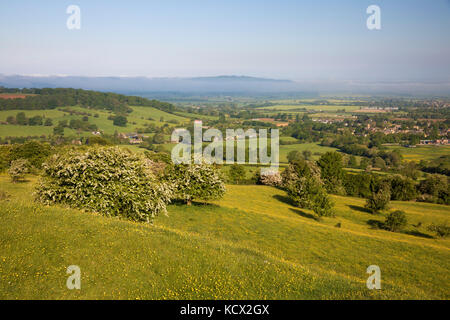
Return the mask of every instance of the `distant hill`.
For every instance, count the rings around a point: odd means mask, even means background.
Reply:
[[[71,88],[112,92],[145,96],[151,97],[160,92],[162,96],[178,93],[193,95],[199,95],[224,94],[229,95],[236,94],[247,95],[251,94],[262,95],[267,95],[293,93],[314,94],[320,93],[361,94],[400,95],[437,95],[450,96],[450,82],[388,81],[369,82],[348,80],[308,80],[296,81],[253,77],[241,75],[224,75],[209,77],[172,78],[128,77],[97,77],[75,76],[42,76],[0,75],[0,86],[18,88]]]
[[[288,80],[280,80],[242,76],[228,76],[206,77],[182,78],[157,78],[135,77],[93,77],[71,76],[44,76],[0,75],[0,86],[19,88],[73,88],[89,90],[124,92],[217,92],[227,93],[232,92],[281,92],[298,91],[298,86],[295,82]]]

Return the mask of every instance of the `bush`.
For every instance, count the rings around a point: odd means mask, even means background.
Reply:
[[[158,133],[154,135],[152,139],[152,142],[156,144],[163,144],[165,142],[165,138],[163,133]]]
[[[406,201],[415,199],[417,197],[416,186],[414,182],[410,179],[406,178],[396,175],[390,180],[391,190],[391,200],[397,200]]]
[[[231,183],[237,184],[244,180],[245,180],[246,172],[245,167],[242,165],[236,164],[236,163],[232,165],[231,165],[227,175],[228,177],[228,181]]]
[[[107,216],[120,216],[131,220],[148,222],[159,213],[166,213],[166,204],[170,201],[171,193],[168,187],[156,180],[142,155],[131,153],[116,147],[100,147],[87,149],[87,151],[70,151],[52,156],[43,166],[44,172],[36,193],[37,200],[46,204],[59,203],[68,205],[72,207],[98,212]]]
[[[0,172],[2,172],[6,170],[9,166],[11,158],[10,155],[11,149],[12,149],[10,145],[0,145]]]
[[[300,160],[292,162],[282,174],[282,184],[291,200],[299,207],[313,210],[319,217],[324,216],[334,216],[333,205],[324,188],[320,176],[320,169],[311,161]]]
[[[224,181],[219,172],[214,166],[206,163],[201,164],[179,164],[168,167],[168,171],[165,178],[173,188],[174,192],[174,199],[179,199],[184,201],[188,204],[191,204],[192,200],[198,199],[203,200],[219,199],[225,194],[225,186]]]
[[[45,143],[41,143],[36,141],[27,141],[26,143],[13,145],[10,151],[10,160],[25,159],[29,160],[29,165],[33,167],[40,168],[42,164],[46,159],[52,152],[52,149],[49,144]]]
[[[2,190],[0,190],[0,201],[2,201],[6,200],[10,198],[10,195],[4,191]]]
[[[262,174],[259,170],[258,183],[265,185],[276,187],[278,187],[282,185],[282,178],[279,172],[277,171],[271,171],[263,173]]]
[[[386,218],[384,225],[387,230],[394,232],[400,231],[402,229],[407,225],[407,221],[406,217],[405,212],[404,212],[400,210],[396,210],[396,211],[390,213]]]
[[[115,116],[111,119],[113,120],[113,125],[118,126],[124,127],[127,125],[127,121],[128,122],[126,117],[121,115],[117,115],[119,116]]]
[[[388,206],[391,196],[390,191],[390,186],[386,183],[377,183],[373,182],[371,188],[371,193],[368,199],[367,199],[365,207],[373,213],[378,213],[382,210],[387,210]]]
[[[318,162],[318,164],[321,169],[321,178],[324,183],[326,190],[331,193],[340,194],[346,194],[342,184],[344,177],[345,173],[343,169],[343,162],[342,155],[337,152],[327,152],[322,155]]]
[[[303,160],[305,159],[301,152],[296,150],[295,150],[288,152],[287,158],[288,162],[291,162],[299,160]]]
[[[424,201],[437,203],[450,205],[450,185],[449,180],[450,178],[442,175],[436,174],[430,174],[425,180],[421,181],[419,187],[419,191],[423,194],[420,199]]]
[[[111,145],[111,142],[108,140],[102,137],[98,136],[92,136],[87,139],[87,144],[92,145],[94,145],[95,144],[104,146]]]
[[[450,234],[450,228],[446,223],[444,224],[431,224],[428,228],[428,230],[435,233],[437,237],[444,238],[449,236]]]
[[[326,216],[335,216],[334,209],[333,211],[334,204],[326,192],[324,188],[319,188],[315,194],[313,194],[313,199],[311,208],[319,217]]]
[[[370,185],[372,181],[376,179],[373,175],[365,172],[360,174],[356,173],[345,173],[344,178],[343,184],[345,189],[346,194],[350,196],[367,198],[371,195]]]
[[[29,161],[26,159],[18,159],[12,161],[9,170],[8,169],[8,174],[10,175],[12,182],[18,182],[24,179],[25,175],[30,172],[29,171]]]

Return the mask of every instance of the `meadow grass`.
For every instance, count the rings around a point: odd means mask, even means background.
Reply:
[[[401,146],[384,146],[389,150],[398,150],[405,160],[419,162],[422,160],[432,160],[445,155],[450,155],[450,146],[419,146],[419,145],[414,148],[410,148]]]
[[[59,121],[66,120],[69,122],[73,119],[80,119],[84,116],[75,114],[71,115],[60,110],[67,109],[80,112],[90,113],[89,119],[89,123],[96,124],[99,130],[109,134],[113,134],[117,131],[119,133],[126,133],[135,132],[137,128],[142,127],[146,124],[153,124],[160,126],[167,123],[171,127],[178,125],[170,122],[174,120],[178,121],[180,125],[189,121],[189,119],[184,117],[168,113],[152,107],[144,107],[132,106],[133,111],[127,115],[128,121],[126,127],[115,126],[112,120],[109,120],[108,117],[114,115],[111,111],[103,110],[91,109],[78,106],[72,106],[49,110],[16,110],[0,111],[0,121],[6,121],[8,116],[16,116],[17,113],[24,112],[28,118],[38,115],[53,119],[53,126],[43,126],[3,125],[0,124],[0,137],[13,136],[33,136],[48,135],[53,133],[53,127],[57,126]],[[76,131],[65,127],[65,135],[75,135]],[[91,132],[82,132],[80,136],[90,136]],[[99,117],[94,117],[95,113]]]
[[[318,111],[332,112],[334,111],[341,110],[345,109],[345,112],[349,112],[360,109],[359,108],[359,106],[334,105],[309,105],[304,104],[290,105],[285,105],[279,104],[281,105],[270,106],[258,108],[256,109],[258,110],[283,111],[288,111],[292,110],[305,109],[309,111],[313,110]]]
[[[322,146],[317,143],[300,143],[302,144],[280,145],[279,151],[280,153],[280,163],[288,163],[287,156],[291,151],[310,151],[312,154],[312,159],[318,160],[316,159],[320,158],[320,155],[329,151],[336,151],[337,149],[335,148]]]
[[[448,219],[449,210],[446,206],[405,202],[393,202],[392,209],[406,210],[409,223],[404,233],[393,233],[372,228],[369,222],[373,220],[383,220],[383,216],[370,214],[363,209],[364,199],[333,196],[338,217],[316,220],[312,212],[291,206],[284,192],[275,188],[263,186],[228,186],[224,199],[205,204],[183,205],[169,205],[168,216],[158,216],[152,224],[136,223],[56,206],[43,206],[32,201],[32,194],[37,178],[31,175],[25,183],[11,183],[6,175],[0,175],[0,188],[11,195],[10,199],[0,203],[0,299],[273,299],[448,299],[450,295],[450,240],[431,239],[424,226],[418,229],[411,226],[420,220],[424,224]],[[368,276],[366,269],[372,263],[381,267],[382,290],[368,290],[365,283]],[[68,290],[66,268],[70,265],[78,265],[81,269],[81,290]],[[334,227],[340,221],[341,228]]]

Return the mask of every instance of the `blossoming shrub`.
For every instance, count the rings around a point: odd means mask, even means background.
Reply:
[[[8,171],[9,176],[10,175],[12,182],[18,182],[24,179],[26,174],[29,173],[29,161],[26,159],[18,159],[12,161],[10,167]]]
[[[323,216],[334,216],[335,214],[333,208],[334,204],[328,195],[320,177],[321,175],[320,169],[313,161],[297,160],[290,163],[288,167],[282,174],[283,182],[283,186],[291,200],[299,207],[313,210],[317,214],[319,218]]]
[[[193,199],[205,200],[218,199],[224,195],[225,187],[224,180],[217,169],[212,165],[205,163],[201,164],[179,164],[171,166],[168,171],[166,177],[174,191],[174,198],[183,200],[189,205]]]
[[[271,171],[267,172],[259,172],[258,182],[264,185],[272,186],[277,187],[282,185],[282,178],[279,172],[277,171]]]
[[[72,207],[98,212],[107,216],[119,216],[136,221],[149,221],[159,213],[166,213],[166,205],[170,200],[171,192],[167,186],[161,183],[155,178],[143,157],[137,154],[133,154],[116,147],[89,148],[85,151],[70,151],[54,155],[43,165],[44,172],[36,193],[37,199],[45,204],[59,203],[68,205]]]

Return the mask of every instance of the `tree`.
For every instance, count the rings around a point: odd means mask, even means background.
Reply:
[[[25,175],[30,172],[29,171],[29,163],[27,159],[18,159],[12,161],[10,167],[8,171],[9,176],[10,175],[12,182],[18,182],[24,179]]]
[[[407,201],[415,199],[417,195],[415,183],[411,180],[398,175],[396,175],[390,180],[391,190],[391,200],[396,200]]]
[[[51,118],[46,118],[45,122],[44,123],[45,126],[52,126],[53,124],[53,122]]]
[[[369,161],[368,159],[364,157],[364,158],[361,159],[360,163],[360,167],[362,170],[366,170],[367,169],[369,165]]]
[[[143,155],[136,153],[132,153],[117,147],[96,147],[85,150],[75,150],[63,151],[53,156],[43,165],[44,171],[37,189],[37,200],[47,204],[61,203],[72,207],[97,212],[109,217],[120,216],[135,221],[143,221],[148,222],[157,215],[166,212],[166,206],[172,195],[171,190],[165,183],[161,183],[151,172],[149,165]]]
[[[40,116],[39,115],[29,118],[28,123],[28,125],[33,126],[42,125],[43,123],[43,118]]]
[[[378,182],[372,181],[371,186],[371,193],[368,199],[367,199],[365,207],[373,213],[378,213],[382,210],[387,209],[391,197],[390,190],[390,185],[385,182]]]
[[[113,125],[118,126],[125,127],[127,124],[127,119],[126,117],[121,115],[118,115],[113,118]]]
[[[373,157],[372,163],[373,167],[379,168],[383,170],[386,168],[386,164],[384,160],[380,157],[375,157],[374,159]]]
[[[357,197],[361,197],[368,198],[371,193],[370,187],[371,181],[375,179],[374,175],[364,172],[360,174],[350,172],[345,174],[343,184],[347,195]]]
[[[319,217],[326,216],[334,216],[335,214],[333,210],[334,204],[328,195],[325,189],[320,187],[316,190],[312,190],[313,192],[313,199],[311,208]]]
[[[152,143],[159,144],[163,144],[165,142],[165,138],[163,133],[156,133],[153,137],[152,141],[154,142]]]
[[[174,192],[174,198],[182,200],[187,204],[190,205],[192,201],[197,199],[204,200],[219,199],[225,194],[225,185],[223,179],[214,166],[206,163],[202,163],[200,164],[178,164],[169,167],[165,180],[166,179],[173,188]]]
[[[42,164],[51,153],[52,149],[50,145],[46,143],[42,143],[35,141],[30,140],[22,144],[16,144],[12,146],[9,156],[11,160],[27,159],[31,167],[41,168]]]
[[[89,145],[94,145],[94,144],[106,146],[109,145],[111,145],[110,141],[109,141],[103,137],[97,136],[91,136],[93,137],[89,137],[88,142]]]
[[[389,213],[384,223],[384,227],[388,230],[392,232],[397,232],[404,228],[407,224],[407,220],[405,212],[404,212],[400,210],[396,210],[396,211]]]
[[[18,125],[26,125],[28,121],[24,112],[21,112],[17,113],[16,117],[16,121]]]
[[[320,177],[321,175],[319,167],[310,161],[302,160],[298,160],[289,164],[288,168],[282,173],[283,184],[282,184],[292,202],[299,207],[313,210],[319,217],[324,216],[334,216],[333,205],[324,188]]]
[[[305,150],[301,152],[303,153],[302,154],[305,160],[310,160],[310,159],[312,155],[311,151],[309,150]]]
[[[426,179],[421,181],[419,185],[419,191],[423,194],[420,199],[427,201],[437,203],[446,204],[450,204],[450,185],[449,180],[450,178],[443,175],[437,174],[431,174],[426,177]]]
[[[53,134],[59,136],[63,136],[64,134],[64,127],[59,125],[53,128]]]
[[[276,187],[278,187],[282,185],[282,178],[278,170],[276,171],[261,172],[261,170],[257,173],[259,173],[257,182],[262,183],[260,184]]]
[[[295,150],[288,152],[287,158],[288,162],[292,162],[298,160],[303,160],[304,158],[301,152],[296,150]]]
[[[355,156],[353,155],[352,154],[349,158],[348,165],[348,167],[352,168],[356,168],[357,166],[357,161]]]
[[[342,185],[344,174],[342,156],[339,152],[327,152],[321,156],[318,163],[321,169],[321,178],[325,185],[326,190],[331,193],[341,194],[345,193],[344,189]]]
[[[13,116],[8,116],[6,120],[7,123],[12,124],[16,124],[16,118]]]
[[[434,224],[434,223],[427,227],[427,229],[430,231],[435,233],[437,237],[441,238],[445,238],[449,236],[450,234],[450,228],[446,223],[442,224]]]
[[[228,174],[228,180],[233,183],[237,184],[241,181],[245,179],[246,174],[245,167],[242,165],[240,165],[235,163],[230,166]]]

